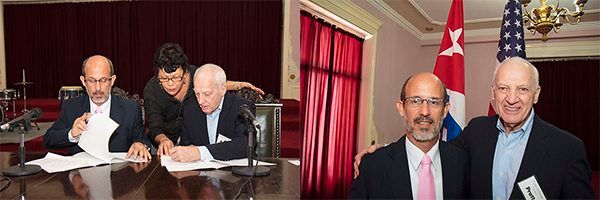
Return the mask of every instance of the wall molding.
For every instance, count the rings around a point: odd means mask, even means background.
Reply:
[[[600,40],[592,40],[590,41],[583,41],[561,42],[545,42],[526,44],[526,49],[527,58],[541,58],[564,57],[571,57],[594,56],[600,56]]]

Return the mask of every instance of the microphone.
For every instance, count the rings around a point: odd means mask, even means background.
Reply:
[[[249,120],[254,126],[260,129],[260,125],[256,120],[254,115],[248,106],[249,105],[244,104],[240,106],[240,113],[244,118]]]
[[[13,128],[27,121],[33,121],[38,119],[42,116],[43,112],[40,108],[33,108],[32,110],[0,126],[0,129],[4,131],[4,130],[8,130],[11,128]]]

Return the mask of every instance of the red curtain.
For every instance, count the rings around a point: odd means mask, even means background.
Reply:
[[[303,143],[301,163],[302,198],[345,198],[349,190],[352,179],[352,165],[355,148],[355,141],[357,122],[357,117],[362,55],[362,40],[342,30],[334,28],[321,20],[313,18],[309,13],[303,11],[301,17],[301,120],[303,131]]]
[[[593,171],[600,171],[600,138],[599,134],[600,110],[600,80],[598,77],[600,74],[600,58],[596,57],[588,59],[584,58],[564,60],[543,60],[532,63],[537,67],[539,72],[541,91],[538,103],[535,106],[535,112],[543,119],[556,126],[573,134],[582,140],[586,146],[588,159]]]
[[[129,92],[141,94],[148,79],[153,75],[152,62],[154,51],[164,42],[175,42],[181,45],[189,58],[190,64],[201,65],[209,62],[217,64],[224,68],[230,80],[242,80],[250,82],[279,98],[281,70],[282,1],[163,1],[133,1],[39,4],[13,5],[3,5],[4,15],[8,88],[13,87],[12,83],[22,80],[22,69],[27,70],[27,80],[35,82],[33,86],[27,88],[28,97],[39,98],[56,98],[59,88],[64,85],[80,85],[79,77],[82,63],[85,58],[94,54],[106,55],[113,61],[117,77],[116,86]]]

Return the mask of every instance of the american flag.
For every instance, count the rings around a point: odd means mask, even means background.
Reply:
[[[497,65],[503,61],[507,58],[513,57],[517,56],[526,59],[525,47],[525,43],[523,25],[523,20],[520,2],[515,0],[509,0],[505,6],[499,40],[497,52]],[[496,115],[491,105],[489,107],[488,115]]]

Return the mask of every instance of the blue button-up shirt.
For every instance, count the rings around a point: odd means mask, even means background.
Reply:
[[[209,143],[212,144],[216,143],[217,135],[218,135],[217,131],[220,114],[220,113],[222,109],[224,97],[222,97],[219,106],[211,114],[207,114],[206,119],[207,128],[209,140]],[[204,146],[200,146],[199,148],[201,159],[202,160],[213,160],[214,158],[208,149]]]
[[[492,185],[493,199],[498,200],[504,200],[509,198],[512,192],[513,188],[526,147],[531,132],[534,114],[533,107],[531,112],[527,119],[521,128],[512,132],[507,134],[501,121],[498,118],[497,125],[499,132],[494,157],[492,173]]]

